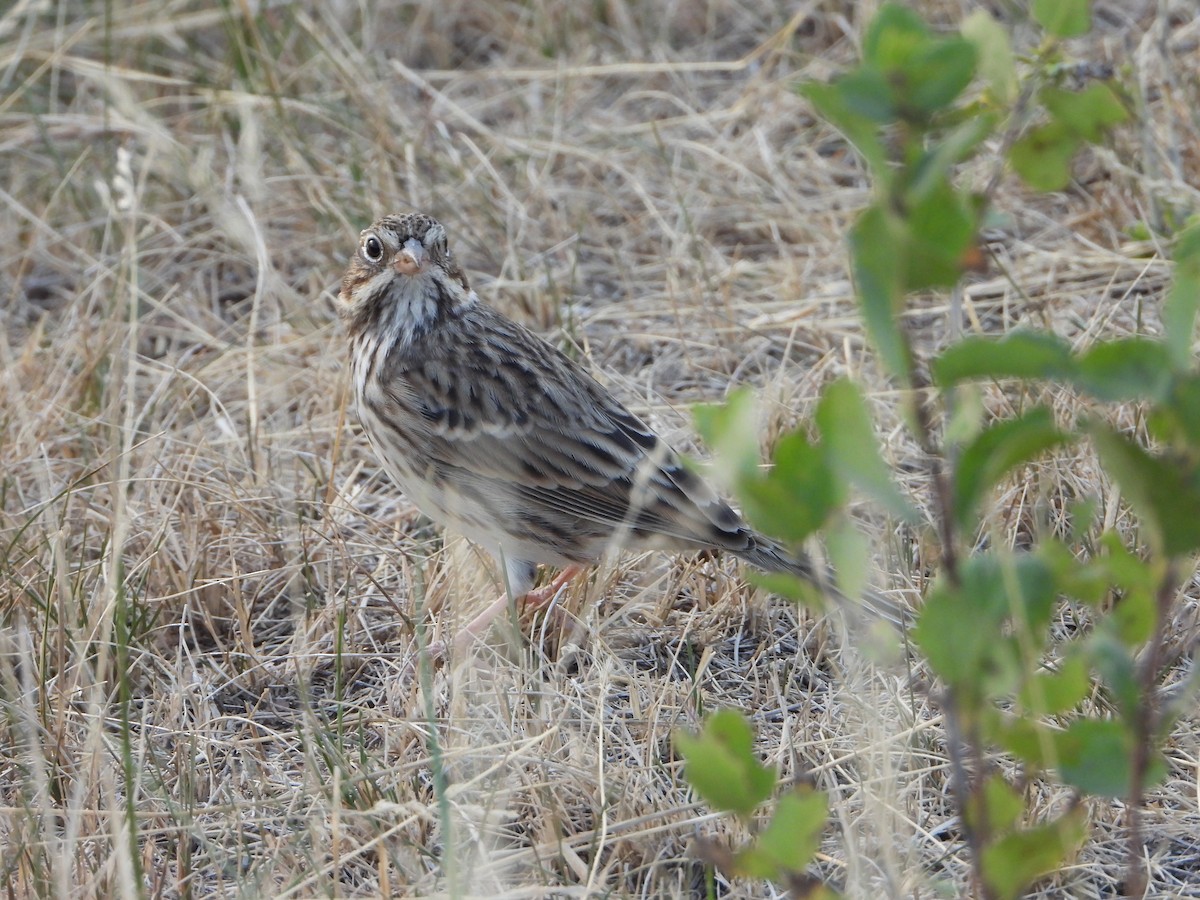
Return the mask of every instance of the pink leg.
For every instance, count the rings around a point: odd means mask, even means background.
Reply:
[[[458,654],[469,648],[475,639],[490,626],[493,621],[508,608],[509,598],[506,592],[463,627],[455,636],[450,646],[454,653]],[[572,565],[563,569],[548,585],[531,591],[516,599],[518,608],[522,613],[526,610],[538,610],[552,602],[559,592],[585,568],[580,565]],[[446,654],[446,646],[444,642],[437,642],[428,648],[429,656],[433,659],[442,659]]]
[[[567,584],[583,571],[585,567],[581,565],[569,565],[556,576],[549,585],[528,592],[520,601],[522,611],[529,610],[536,611],[548,605]]]

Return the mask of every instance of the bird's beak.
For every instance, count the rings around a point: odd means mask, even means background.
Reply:
[[[408,276],[414,276],[422,270],[426,257],[425,248],[416,238],[410,238],[403,246],[395,258],[393,265],[395,270],[399,273]]]

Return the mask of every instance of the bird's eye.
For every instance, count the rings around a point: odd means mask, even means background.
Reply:
[[[380,240],[376,236],[372,235],[366,238],[363,243],[362,248],[364,256],[369,262],[379,262],[383,255],[383,246]]]

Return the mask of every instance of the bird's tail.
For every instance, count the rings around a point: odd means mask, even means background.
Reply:
[[[826,597],[832,600],[840,607],[860,609],[873,618],[888,622],[902,631],[912,624],[914,616],[910,608],[869,585],[858,599],[849,599],[837,588],[833,570],[829,568],[821,569],[806,555],[790,553],[777,544],[759,536],[755,543],[737,555],[749,564],[766,572],[780,572],[794,575],[814,586]]]

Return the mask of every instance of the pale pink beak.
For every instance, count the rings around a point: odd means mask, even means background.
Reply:
[[[422,270],[425,260],[425,247],[415,239],[408,239],[395,258],[393,266],[398,273],[408,276],[414,276]]]

